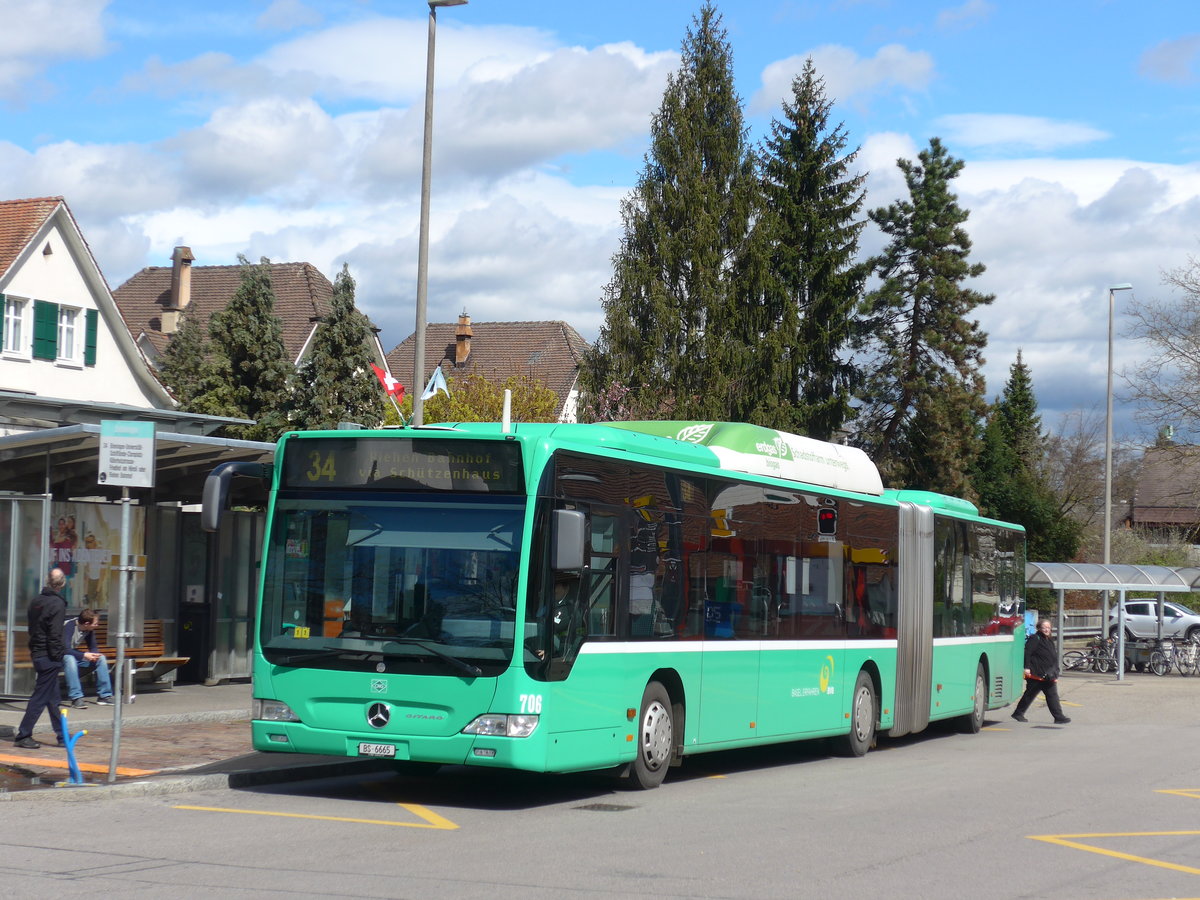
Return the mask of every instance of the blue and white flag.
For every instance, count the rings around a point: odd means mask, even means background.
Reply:
[[[422,400],[428,400],[435,396],[440,391],[446,393],[449,397],[449,391],[441,366],[436,366],[422,394]]]

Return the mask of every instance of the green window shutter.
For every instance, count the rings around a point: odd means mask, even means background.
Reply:
[[[86,314],[86,324],[84,354],[84,362],[86,366],[95,366],[96,358],[98,323],[98,311],[94,309],[87,309]]]
[[[54,361],[57,357],[57,328],[58,308],[57,304],[39,300],[34,302],[33,358],[48,360]]]
[[[0,292],[0,348],[4,347],[4,332],[7,320],[7,296]]]

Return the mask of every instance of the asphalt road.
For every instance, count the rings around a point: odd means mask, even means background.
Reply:
[[[881,744],[862,760],[833,757],[822,742],[694,756],[655,792],[625,792],[604,776],[536,776],[449,767],[430,779],[374,774],[240,790],[216,789],[166,795],[104,797],[80,804],[51,791],[39,802],[5,804],[0,817],[0,860],[6,895],[24,897],[120,892],[122,896],[485,898],[637,897],[802,898],[810,897],[1141,898],[1200,896],[1200,756],[1194,749],[1200,680],[1132,674],[1127,680],[1069,674],[1061,683],[1071,725],[1058,727],[1039,703],[1025,726],[994,710],[983,733],[968,736],[941,729]]]

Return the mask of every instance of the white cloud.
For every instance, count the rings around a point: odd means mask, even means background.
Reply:
[[[820,46],[811,51],[769,64],[763,71],[761,88],[751,99],[749,106],[751,112],[757,114],[774,110],[785,99],[790,100],[792,80],[801,72],[805,59],[811,55],[817,72],[824,78],[826,96],[835,103],[864,103],[873,97],[898,91],[923,92],[935,77],[934,59],[927,52],[910,50],[900,44],[890,44],[880,48],[874,57],[863,58],[849,48],[835,45]]]
[[[256,20],[256,26],[263,29],[284,31],[306,26],[319,24],[322,20],[321,13],[299,0],[273,0],[270,6],[260,14]]]
[[[0,100],[19,101],[29,88],[27,82],[58,60],[97,57],[108,49],[101,15],[110,0],[0,0],[0,27],[3,31],[3,38],[0,42]]]
[[[296,201],[311,199],[313,192],[336,191],[340,140],[332,119],[312,100],[295,101],[282,98],[261,98],[241,105],[220,108],[204,126],[181,134],[162,143],[163,148],[178,159],[181,171],[185,173],[188,193],[217,200],[224,198],[243,199],[250,195],[281,191]]]
[[[973,147],[1000,147],[1023,151],[1046,152],[1066,147],[1107,139],[1108,133],[1082,123],[1054,120],[1033,116],[998,114],[957,114],[942,116],[935,120],[935,127],[950,145]]]
[[[1198,68],[1200,61],[1200,34],[1191,34],[1175,39],[1161,42],[1144,53],[1139,62],[1139,74],[1152,80],[1183,84],[1194,84],[1200,75]]]
[[[995,10],[995,6],[985,0],[967,0],[967,2],[957,7],[943,10],[936,16],[936,27],[943,31],[963,31],[977,26],[989,19]]]
[[[368,99],[386,103],[408,102],[423,97],[426,71],[427,19],[397,19],[375,18],[344,25],[338,25],[270,48],[257,62],[276,75],[315,81],[321,93],[331,97]],[[550,34],[535,29],[501,26],[475,27],[459,25],[439,19],[436,49],[436,84],[440,87],[466,79],[492,81],[519,71],[555,49]]]

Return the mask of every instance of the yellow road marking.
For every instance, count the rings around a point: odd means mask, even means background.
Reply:
[[[422,823],[379,820],[266,811],[183,805],[176,805],[175,809],[271,816],[363,824],[405,827],[430,828],[442,830],[455,830],[459,828],[457,824],[420,805],[414,804],[401,803],[397,805],[424,820]]]
[[[0,762],[66,770],[69,770],[69,766],[65,758],[61,760],[38,757],[0,754]],[[120,775],[135,777],[152,775],[157,774],[158,770],[144,770],[132,768],[118,767],[116,773]],[[85,772],[106,774],[109,770],[108,765],[84,763],[77,763],[81,772]]]
[[[1172,794],[1188,797],[1192,799],[1200,799],[1200,789],[1163,789],[1159,790],[1156,790],[1157,793]]]
[[[1102,838],[1175,836],[1199,836],[1200,831],[1161,831],[1159,832],[1137,832],[1047,835],[1029,835],[1028,839],[1037,840],[1070,848],[1182,872],[1200,875],[1200,868],[1191,867],[1089,845],[1070,839],[1081,838],[1095,839]]]

